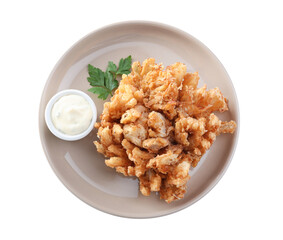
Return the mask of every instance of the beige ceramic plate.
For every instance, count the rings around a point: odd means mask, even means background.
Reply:
[[[97,152],[92,142],[96,139],[96,132],[91,133],[84,139],[73,142],[64,141],[57,138],[48,130],[44,120],[44,110],[49,99],[57,92],[69,88],[81,90],[87,93],[96,104],[99,117],[103,108],[103,102],[91,93],[87,92],[89,85],[87,81],[87,67],[89,63],[104,70],[109,60],[118,63],[120,58],[132,55],[134,61],[142,61],[149,57],[154,57],[157,62],[163,62],[165,66],[179,61],[185,63],[188,67],[188,71],[198,71],[201,78],[200,85],[205,83],[211,88],[218,86],[229,101],[230,111],[220,115],[221,119],[226,120],[234,119],[239,125],[239,113],[237,99],[232,83],[223,66],[211,51],[195,38],[184,32],[172,27],[158,23],[146,22],[124,22],[105,27],[89,34],[74,45],[59,61],[52,72],[47,82],[42,95],[39,114],[39,127],[42,144],[47,158],[55,173],[67,188],[79,198],[88,204],[102,211],[116,215],[127,217],[141,218],[161,216],[175,212],[189,206],[198,200],[211,190],[224,174],[232,158],[236,145],[239,127],[234,135],[220,135],[210,150],[203,158],[197,167],[190,172],[191,178],[188,184],[188,191],[184,199],[168,204],[154,194],[149,197],[142,196],[138,189],[138,181],[133,178],[127,178],[117,173],[112,169],[105,166],[103,156]]]

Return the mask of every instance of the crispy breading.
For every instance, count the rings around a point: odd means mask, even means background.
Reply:
[[[160,198],[169,203],[175,200],[183,198],[186,191],[187,182],[190,178],[189,169],[196,166],[206,152],[221,133],[234,133],[237,124],[233,121],[221,121],[214,113],[215,111],[222,112],[228,110],[228,101],[217,87],[208,91],[205,84],[202,88],[197,88],[200,77],[197,72],[193,73],[187,73],[186,65],[178,62],[164,69],[163,64],[156,64],[152,57],[144,61],[142,65],[138,62],[132,63],[132,72],[128,75],[123,75],[119,86],[110,102],[106,102],[100,118],[101,122],[95,124],[100,141],[93,141],[98,151],[110,159],[105,160],[106,165],[127,176],[136,176],[139,180],[141,193],[147,197],[153,191],[159,192]]]
[[[166,178],[165,180],[163,180],[160,190],[160,198],[165,200],[168,203],[170,203],[175,200],[179,200],[183,198],[186,192],[186,184],[182,185],[178,187],[175,185],[170,184]]]
[[[176,167],[169,173],[167,178],[168,182],[168,184],[177,186],[178,187],[185,185],[190,177],[189,174],[189,170],[191,165],[189,161],[190,160],[184,160],[176,165]]]
[[[113,136],[113,140],[117,143],[121,143],[121,142],[123,139],[123,130],[120,124],[115,123],[114,125],[113,123],[112,134]]]
[[[148,118],[148,122],[147,122],[149,129],[149,136],[152,137],[164,137],[168,136],[166,125],[165,117],[160,113],[153,111],[149,113]]]
[[[123,146],[126,151],[127,149],[127,153],[129,150],[129,152],[133,152],[132,151],[135,147],[135,145],[131,143],[126,139],[123,139],[122,143],[122,147]]]
[[[123,124],[133,123],[134,122],[142,116],[142,113],[146,111],[146,108],[141,105],[137,105],[133,108],[128,110],[123,114],[121,120],[119,121]]]
[[[98,134],[100,138],[102,143],[103,143],[103,145],[107,146],[111,145],[113,141],[112,136],[112,132],[111,130],[108,126],[104,128],[102,127],[99,128]]]
[[[106,165],[112,168],[123,167],[127,167],[131,165],[132,163],[129,159],[120,157],[111,157],[110,159],[106,160],[105,161]]]
[[[128,124],[124,125],[123,130],[124,138],[128,140],[134,144],[140,147],[142,147],[142,143],[147,137],[147,132],[145,128],[141,124],[137,124],[131,123],[132,124]]]
[[[139,177],[144,174],[147,168],[146,165],[147,167],[148,160],[154,157],[154,155],[145,151],[143,151],[137,147],[136,147],[131,151],[133,152],[127,152],[128,156],[129,159],[134,162],[135,166],[135,173],[137,177]]]
[[[112,153],[116,156],[124,158],[128,157],[127,156],[126,152],[122,146],[123,145],[115,145],[113,144],[109,146],[107,150]]]
[[[149,138],[151,139],[147,139],[143,141],[143,148],[147,149],[150,152],[154,152],[156,153],[161,149],[169,145],[170,143],[168,139],[164,138]]]
[[[167,174],[170,169],[171,171],[171,166],[178,162],[178,154],[174,154],[172,151],[168,151],[167,153],[159,155],[156,157],[151,159],[146,166],[147,168],[151,168],[155,169],[164,174]]]
[[[150,195],[150,192],[153,191],[160,191],[161,183],[162,183],[162,179],[160,175],[154,171],[150,169],[151,170],[147,170],[145,174],[139,178],[140,182],[140,190],[142,194],[146,196]]]

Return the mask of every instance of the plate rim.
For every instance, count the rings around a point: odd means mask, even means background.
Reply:
[[[54,66],[47,79],[41,94],[39,106],[38,111],[38,125],[39,135],[41,143],[42,148],[51,168],[55,174],[64,186],[74,195],[79,199],[88,205],[95,209],[111,215],[120,217],[138,219],[156,218],[172,214],[180,211],[191,206],[197,202],[210,192],[218,183],[222,178],[226,172],[231,163],[237,148],[239,138],[240,128],[240,108],[237,94],[235,88],[231,79],[227,71],[216,55],[203,43],[199,40],[187,32],[178,28],[174,26],[156,21],[138,20],[129,20],[125,21],[121,21],[105,25],[96,29],[85,35],[72,44],[59,59]],[[226,160],[225,164],[221,169],[221,171],[214,180],[212,180],[205,190],[192,199],[190,202],[184,204],[177,209],[168,210],[165,213],[148,215],[144,216],[136,216],[127,214],[123,214],[111,211],[107,211],[107,209],[99,206],[95,206],[82,196],[68,184],[68,182],[64,180],[61,173],[57,170],[49,156],[48,152],[44,144],[43,137],[40,126],[41,122],[40,116],[43,100],[44,94],[54,73],[65,57],[65,56],[69,54],[77,44],[83,41],[89,37],[97,33],[112,27],[117,27],[125,25],[137,25],[135,24],[143,25],[147,27],[155,27],[165,29],[180,35],[185,38],[189,38],[198,44],[218,62],[222,66],[223,70],[227,76],[227,79],[234,95],[235,101],[235,109],[237,125],[237,129],[234,134],[234,141],[233,146]]]

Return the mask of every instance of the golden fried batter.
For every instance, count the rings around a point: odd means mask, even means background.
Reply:
[[[169,203],[182,198],[186,192],[186,186],[189,179],[189,169],[196,166],[204,154],[211,146],[220,133],[234,133],[237,124],[233,121],[223,123],[213,112],[217,111],[222,112],[228,110],[227,100],[218,88],[206,90],[206,86],[197,89],[199,78],[198,73],[188,73],[185,65],[178,62],[164,69],[163,64],[156,64],[153,58],[144,60],[142,67],[139,62],[132,63],[132,72],[128,75],[123,75],[119,86],[110,102],[105,103],[103,112],[100,118],[102,123],[97,123],[99,142],[94,141],[97,151],[109,158],[105,161],[106,165],[127,176],[135,176],[139,178],[141,194],[149,196],[151,191],[159,192],[160,198]]]

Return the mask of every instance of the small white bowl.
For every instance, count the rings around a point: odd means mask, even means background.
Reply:
[[[75,141],[83,138],[89,134],[92,130],[96,121],[97,117],[97,110],[95,105],[92,99],[85,93],[81,91],[73,89],[68,89],[59,92],[52,97],[49,101],[45,109],[45,121],[50,131],[57,137],[63,140],[70,141]],[[83,97],[90,105],[92,110],[93,115],[92,120],[88,128],[83,132],[79,134],[75,135],[69,135],[65,134],[57,129],[54,125],[51,118],[51,112],[54,104],[62,97],[71,94],[78,95]]]

